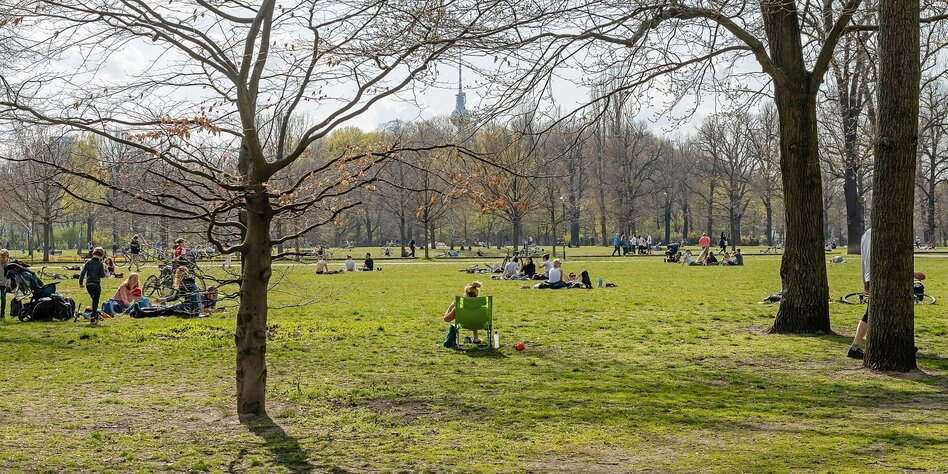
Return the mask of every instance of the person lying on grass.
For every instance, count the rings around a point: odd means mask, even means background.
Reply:
[[[464,288],[464,297],[478,297],[482,286],[480,281],[474,281]],[[455,347],[456,336],[458,329],[455,324],[450,324],[447,336],[444,342],[444,347]],[[444,313],[443,321],[447,322],[451,322],[455,320],[456,316],[455,302],[452,302]],[[472,342],[475,344],[481,344],[477,330],[473,330],[473,339],[465,337],[465,342]]]

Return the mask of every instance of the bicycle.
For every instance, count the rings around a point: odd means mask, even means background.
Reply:
[[[840,298],[840,303],[849,304],[868,304],[870,295],[864,292],[854,292],[845,295]],[[936,298],[923,292],[915,292],[913,297],[914,299],[914,304],[918,305],[927,304],[936,304]],[[916,282],[917,286],[920,283]]]
[[[48,267],[41,267],[36,274],[40,277],[45,280],[54,280],[59,281],[72,279],[69,276],[48,271],[47,270]]]
[[[157,293],[159,297],[166,298],[174,294],[176,290],[174,286],[174,273],[178,266],[183,264],[188,266],[190,273],[199,289],[203,292],[207,287],[201,270],[193,262],[175,263],[159,265],[159,275],[151,275],[147,278],[142,286],[143,293],[152,296]]]

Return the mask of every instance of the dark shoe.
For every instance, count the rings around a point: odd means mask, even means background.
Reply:
[[[863,350],[857,346],[856,348],[850,347],[847,354],[847,357],[855,359],[864,359],[865,355]]]
[[[464,339],[464,343],[467,344],[473,343],[471,337],[467,336]]]

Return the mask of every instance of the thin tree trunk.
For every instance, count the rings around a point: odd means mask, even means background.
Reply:
[[[52,240],[52,227],[50,223],[44,222],[42,226],[43,228],[43,262],[50,262],[50,248]]]
[[[707,225],[706,232],[708,236],[714,235],[713,228],[713,200],[715,188],[715,184],[712,178],[709,182],[709,192],[707,208]]]
[[[399,257],[404,256],[406,251],[406,220],[403,214],[399,216],[399,227],[400,247],[401,253],[400,251]]]
[[[267,371],[265,357],[268,308],[268,286],[271,275],[271,242],[270,238],[271,210],[266,193],[251,193],[247,198],[246,229],[243,243],[240,294],[240,302],[237,315],[237,326],[235,336],[236,350],[237,411],[239,415],[262,415],[266,414],[265,397]]]
[[[871,284],[869,345],[864,362],[866,367],[877,370],[908,371],[916,368],[914,336],[914,309],[912,283],[913,261],[912,241],[914,190],[918,133],[920,66],[920,11],[919,0],[881,0],[879,19],[879,49],[878,136],[876,141],[871,219],[874,228],[872,237]]]

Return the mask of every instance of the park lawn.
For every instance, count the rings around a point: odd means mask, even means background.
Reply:
[[[473,276],[457,272],[466,262],[385,262],[380,272],[317,276],[311,267],[277,267],[273,278],[282,284],[272,292],[270,325],[268,406],[271,419],[241,424],[233,411],[234,309],[206,318],[113,319],[96,328],[80,323],[0,323],[0,425],[0,471],[49,472],[291,472],[312,471],[561,472],[692,471],[948,471],[948,317],[948,258],[917,258],[917,269],[928,273],[927,290],[941,299],[937,305],[916,308],[920,372],[898,375],[870,373],[844,355],[863,307],[831,304],[833,327],[841,335],[779,336],[766,334],[777,306],[757,302],[779,288],[779,257],[753,256],[746,267],[691,268],[662,263],[660,257],[566,262],[567,272],[586,269],[619,287],[589,290],[521,290],[522,282],[494,281],[482,274],[486,294],[494,295],[502,348],[498,351],[453,351],[440,347],[447,327],[440,319],[445,307]],[[835,297],[860,288],[858,258],[829,268],[831,294]],[[63,289],[79,297],[78,286],[67,282]],[[522,353],[511,348],[519,340],[527,345]],[[120,282],[109,281],[105,294]]]

